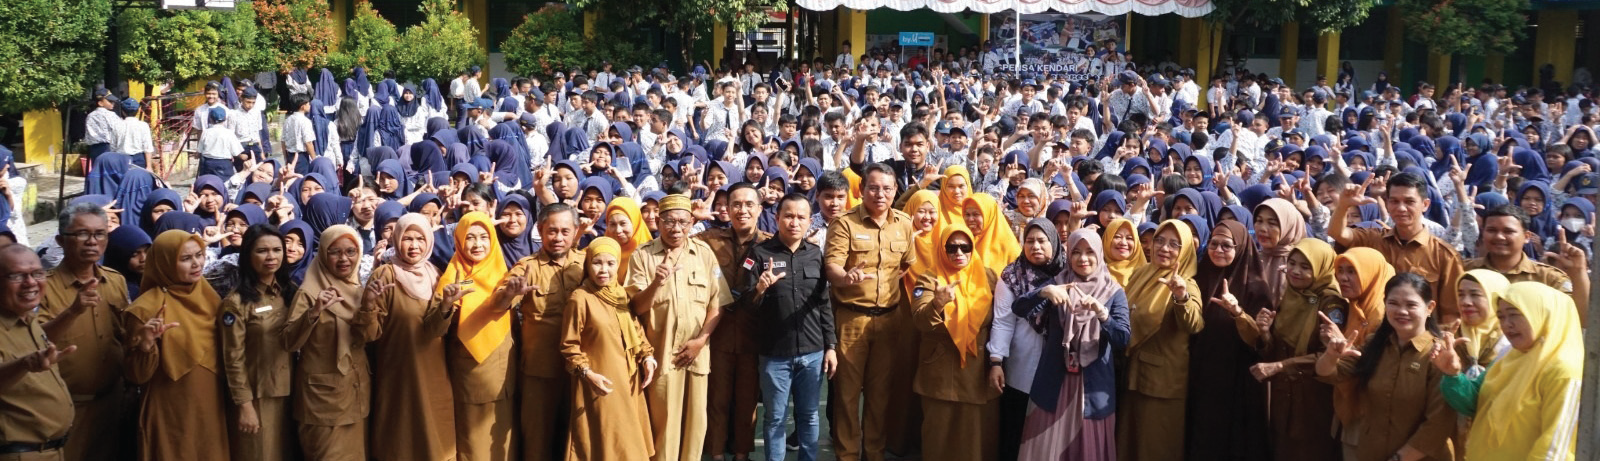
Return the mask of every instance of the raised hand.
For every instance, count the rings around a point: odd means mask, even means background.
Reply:
[[[47,342],[46,348],[30,354],[23,359],[26,366],[26,370],[30,372],[44,372],[52,369],[63,357],[76,351],[77,346],[69,346],[63,349],[58,349],[53,342]]]
[[[1370,177],[1361,184],[1346,184],[1341,191],[1338,199],[1341,206],[1348,207],[1353,207],[1368,204],[1376,204],[1377,200],[1375,198],[1365,195],[1365,192],[1374,180],[1375,178]]]
[[[71,313],[75,315],[84,313],[100,304],[101,298],[98,290],[99,284],[99,278],[93,278],[86,284],[80,287],[73,304],[68,308]]]
[[[1587,257],[1581,248],[1568,242],[1565,231],[1558,231],[1557,238],[1556,252],[1546,252],[1544,257],[1553,265],[1565,272],[1571,278],[1587,276]],[[1592,231],[1592,225],[1586,227]]]
[[[167,330],[178,327],[180,323],[165,323],[164,318],[165,302],[152,318],[136,327],[132,335],[132,342],[135,347],[144,352],[149,352],[153,350],[157,342]]]
[[[1159,282],[1165,284],[1174,299],[1186,299],[1188,296],[1187,287],[1188,289],[1187,280],[1183,277],[1174,273],[1159,279]]]
[[[1337,341],[1346,343],[1347,339],[1342,332],[1339,325],[1335,324],[1325,313],[1318,311],[1319,322],[1319,334],[1324,340],[1325,344],[1331,344]]]
[[[868,280],[873,280],[877,278],[876,273],[870,273],[863,271],[866,266],[865,262],[859,262],[846,273],[846,285],[856,285]]]
[[[948,285],[939,285],[934,288],[934,295],[931,301],[933,306],[943,306],[953,301],[955,296],[955,285],[952,284]]]
[[[1215,297],[1211,298],[1210,302],[1218,305],[1233,315],[1237,316],[1243,313],[1243,312],[1236,297],[1231,294],[1228,280],[1224,279],[1220,293]]]
[[[769,258],[765,269],[758,278],[757,284],[755,288],[756,293],[763,293],[778,281],[786,277],[788,273],[779,274],[775,274],[773,270],[773,259]]]
[[[362,311],[374,312],[378,310],[380,304],[384,294],[391,291],[396,285],[392,282],[387,283],[368,283],[363,294],[362,301]]]
[[[476,291],[476,287],[472,285],[463,286],[458,282],[447,284],[442,290],[443,300],[446,305],[454,305],[468,294]]]
[[[1459,375],[1463,369],[1460,355],[1456,351],[1457,346],[1465,348],[1468,344],[1467,338],[1456,338],[1453,332],[1445,331],[1434,347],[1430,355],[1430,359],[1435,368],[1448,375]]]

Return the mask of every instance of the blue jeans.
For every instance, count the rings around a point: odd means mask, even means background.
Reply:
[[[800,461],[813,461],[817,459],[819,427],[818,410],[822,380],[823,350],[789,358],[761,356],[760,383],[766,408],[764,435],[766,460],[784,460],[786,452],[786,435],[785,424],[788,414],[788,404],[792,393],[794,400],[794,409],[800,448]]]
[[[235,173],[232,161],[228,159],[221,159],[207,158],[201,157],[197,175],[213,175],[225,181]]]

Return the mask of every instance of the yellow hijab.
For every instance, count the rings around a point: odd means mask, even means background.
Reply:
[[[1191,283],[1196,271],[1196,256],[1197,248],[1194,235],[1187,224],[1179,220],[1162,221],[1154,233],[1158,236],[1168,230],[1176,232],[1182,245],[1173,268],[1164,268],[1155,263],[1146,264],[1133,271],[1125,291],[1130,303],[1132,338],[1128,347],[1132,349],[1156,333],[1171,307],[1172,293],[1161,279],[1175,273]],[[1189,296],[1200,296],[1199,290],[1191,290]]]
[[[842,168],[842,175],[846,178],[849,185],[847,196],[847,210],[853,209],[861,203],[863,199],[863,195],[861,189],[862,178],[850,168]]]
[[[193,284],[183,284],[178,281],[177,263],[184,243],[194,241],[201,250],[206,245],[200,236],[180,230],[169,230],[158,235],[151,245],[141,286],[142,293],[126,310],[142,321],[162,316],[166,322],[180,324],[162,335],[160,351],[160,369],[172,380],[179,380],[196,366],[215,372],[219,371],[218,343],[216,333],[216,325],[221,298],[204,278]]]
[[[599,285],[589,274],[590,269],[586,267],[584,271],[584,287],[592,292],[602,301],[612,306],[620,328],[626,350],[630,352],[636,352],[642,342],[639,329],[633,327],[635,320],[628,306],[628,297],[625,289],[619,284],[621,268],[625,266],[622,256],[623,249],[617,240],[610,237],[599,237],[592,241],[586,249],[586,261],[592,263],[598,255],[611,255],[617,258],[619,263],[618,276],[613,277],[605,286]]]
[[[618,278],[625,281],[627,274],[628,262],[632,252],[652,239],[651,233],[643,220],[641,208],[636,200],[630,197],[622,196],[612,199],[602,215],[607,221],[613,213],[622,212],[632,225],[632,235],[628,236],[613,235],[613,230],[608,224],[607,233],[620,248]]]
[[[1273,334],[1294,347],[1295,356],[1306,354],[1320,320],[1317,314],[1324,301],[1341,296],[1334,278],[1334,262],[1336,254],[1330,244],[1317,238],[1303,238],[1290,250],[1288,260],[1296,253],[1303,255],[1312,267],[1312,280],[1310,285],[1304,289],[1294,288],[1285,280],[1284,291],[1273,327]]]
[[[1544,434],[1541,425],[1516,424],[1521,415],[1542,415],[1541,408],[1547,404],[1540,399],[1578,399],[1576,394],[1566,394],[1573,389],[1539,389],[1540,382],[1548,377],[1567,377],[1575,384],[1582,375],[1585,350],[1575,305],[1570,296],[1544,284],[1529,281],[1510,284],[1504,293],[1503,300],[1518,309],[1527,320],[1536,341],[1528,351],[1513,349],[1487,370],[1479,395],[1478,412],[1468,440],[1467,453],[1489,453],[1506,448],[1517,448],[1520,456],[1558,448],[1550,445],[1573,434]],[[1563,457],[1570,458],[1574,447],[1567,444]],[[1575,431],[1576,427],[1566,427],[1560,430]]]
[[[1394,268],[1380,252],[1375,249],[1367,247],[1355,247],[1338,256],[1335,261],[1335,267],[1342,263],[1349,263],[1355,270],[1361,291],[1357,293],[1343,293],[1350,305],[1342,333],[1351,344],[1358,346],[1383,323],[1385,308],[1383,287],[1395,273]]]
[[[459,300],[458,325],[457,336],[475,360],[480,363],[496,350],[508,337],[511,326],[510,310],[495,312],[485,305],[499,285],[507,272],[492,218],[483,212],[471,212],[463,216],[454,230],[455,252],[441,277],[437,295],[441,295],[446,284],[468,281],[474,289]],[[467,248],[466,239],[468,232],[475,225],[487,231],[489,240],[487,257],[475,263],[467,260]]]
[[[1010,224],[1001,211],[999,204],[992,195],[984,193],[976,193],[968,196],[964,205],[970,204],[979,208],[983,216],[983,228],[975,237],[975,260],[998,274],[1021,254],[1021,245]],[[964,219],[959,217],[962,228],[966,228]],[[953,223],[946,223],[942,227],[952,227]]]
[[[1510,283],[1504,276],[1491,270],[1483,269],[1476,269],[1464,273],[1460,279],[1465,280],[1470,279],[1480,285],[1486,294],[1488,306],[1484,314],[1485,318],[1482,323],[1476,326],[1467,325],[1463,320],[1460,325],[1460,336],[1468,341],[1468,351],[1473,354],[1479,354],[1485,346],[1493,346],[1492,342],[1498,341],[1501,336],[1500,325],[1496,316],[1497,304],[1504,296]],[[1483,360],[1483,356],[1475,359]]]
[[[961,165],[950,165],[945,168],[938,193],[938,217],[934,228],[935,234],[944,226],[953,223],[964,223],[964,204],[966,199],[974,195],[971,190],[969,181],[970,175],[966,168]],[[956,181],[968,182],[968,197],[958,199],[954,196],[953,188],[949,185]],[[987,219],[984,226],[988,226]]]
[[[1144,254],[1137,228],[1131,221],[1123,218],[1117,218],[1110,222],[1103,231],[1102,238],[1103,249],[1106,256],[1105,264],[1115,280],[1122,286],[1127,286],[1133,272],[1138,268],[1147,264],[1147,259]],[[1127,228],[1133,237],[1133,250],[1128,259],[1121,261],[1113,261],[1108,258],[1113,254],[1114,238],[1117,232],[1123,228]]]
[[[309,295],[313,303],[323,290],[330,288],[338,292],[343,299],[325,309],[334,316],[339,371],[346,372],[346,361],[341,360],[351,352],[351,335],[350,322],[354,319],[363,295],[358,271],[361,244],[358,233],[348,225],[334,225],[324,230],[319,237],[317,250],[305,276],[299,292]],[[336,277],[331,261],[333,254],[330,249],[337,241],[346,239],[353,243],[357,253],[353,269],[347,277]]]
[[[912,250],[916,253],[916,260],[907,271],[907,275],[904,279],[908,290],[914,289],[917,278],[924,274],[930,273],[935,262],[942,258],[943,251],[940,243],[936,242],[939,226],[936,218],[934,226],[927,231],[914,237]],[[918,190],[908,197],[903,210],[915,220],[916,210],[926,203],[933,203],[936,209],[939,205],[939,193],[929,190]]]
[[[945,315],[945,326],[959,352],[960,366],[965,367],[969,356],[977,357],[984,345],[979,343],[978,339],[982,326],[988,322],[992,307],[994,287],[990,284],[986,268],[974,253],[965,268],[957,268],[942,249],[943,245],[956,233],[965,234],[969,240],[976,240],[963,223],[953,223],[942,229],[936,242],[940,247],[939,256],[931,268],[934,279],[941,285],[956,285],[954,300],[942,307]]]

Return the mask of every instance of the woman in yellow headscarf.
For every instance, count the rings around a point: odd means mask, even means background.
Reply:
[[[654,454],[653,437],[643,392],[652,380],[657,367],[652,346],[645,338],[642,328],[629,309],[627,294],[620,284],[619,273],[624,265],[620,243],[609,237],[600,237],[591,242],[587,249],[583,284],[571,294],[570,306],[565,312],[561,351],[574,378],[572,426],[568,438],[568,460],[647,459]]]
[[[1135,270],[1147,264],[1147,259],[1140,241],[1138,231],[1132,221],[1120,217],[1111,221],[1106,227],[1102,235],[1106,266],[1120,286],[1127,286]]]
[[[1348,303],[1348,314],[1342,326],[1342,335],[1353,348],[1359,348],[1364,345],[1368,337],[1382,325],[1385,309],[1384,292],[1383,287],[1396,272],[1381,253],[1369,247],[1354,247],[1336,257],[1334,264],[1334,276],[1340,292]],[[1346,381],[1335,385],[1334,406],[1336,415],[1342,424],[1348,425],[1353,423],[1360,410],[1356,396],[1358,382]]]
[[[920,276],[912,293],[915,324],[921,333],[920,362],[914,377],[913,390],[922,397],[923,421],[922,432],[923,460],[990,460],[998,447],[998,400],[1001,391],[987,384],[983,349],[988,340],[997,272],[987,269],[976,257],[976,243],[972,233],[960,221],[944,226],[939,233],[940,254],[927,273]]]
[[[918,190],[907,198],[903,211],[911,216],[914,233],[913,246],[917,261],[907,270],[907,277],[904,277],[904,285],[908,291],[914,290],[918,277],[931,271],[933,266],[942,257],[942,250],[936,242],[940,203],[939,192],[928,190]]]
[[[1188,343],[1191,337],[1203,328],[1201,291],[1195,281],[1197,243],[1187,224],[1177,220],[1168,220],[1161,223],[1155,232],[1152,260],[1132,273],[1125,291],[1130,303],[1130,327],[1132,334],[1127,351],[1127,390],[1119,400],[1117,428],[1118,455],[1121,460],[1146,461],[1183,459],[1189,361]]]
[[[945,168],[938,193],[938,220],[935,229],[936,233],[943,225],[965,221],[963,208],[967,199],[972,195],[970,185],[970,173],[963,165],[950,165]],[[969,226],[969,230],[977,231]]]
[[[320,233],[318,248],[293,303],[291,314],[283,333],[288,350],[300,353],[296,366],[293,409],[302,449],[307,459],[366,459],[366,429],[371,387],[365,344],[378,336],[377,310],[362,308],[362,291],[358,271],[362,255],[359,237],[354,229],[345,225],[334,225]]]
[[[1460,313],[1460,336],[1465,342],[1465,348],[1459,348],[1455,351],[1467,359],[1465,366],[1481,368],[1487,367],[1510,351],[1511,346],[1503,336],[1496,313],[1497,307],[1511,283],[1500,273],[1485,269],[1476,269],[1463,274],[1458,285]]]
[[[603,214],[606,224],[606,236],[610,237],[619,245],[621,261],[626,262],[634,250],[650,241],[652,237],[648,226],[644,225],[641,209],[637,201],[630,197],[623,196],[614,198],[607,207]],[[627,263],[620,266],[618,278],[625,281],[628,269]]]
[[[229,459],[229,450],[225,406],[217,329],[217,322],[221,299],[200,273],[206,258],[204,239],[180,230],[170,230],[156,236],[148,252],[140,295],[122,314],[123,330],[131,332],[126,354],[124,371],[128,380],[144,389],[139,407],[138,460],[191,459]]]
[[[1002,212],[999,204],[994,197],[984,193],[977,193],[967,197],[963,209],[963,227],[967,229],[975,236],[977,249],[976,261],[998,274],[1021,254],[1021,244]]]
[[[1480,376],[1447,372],[1441,385],[1445,400],[1462,415],[1476,416],[1466,447],[1466,460],[1547,459],[1573,459],[1583,361],[1585,351],[1576,308],[1570,296],[1556,289],[1537,282],[1512,283],[1497,304],[1503,319],[1500,328],[1513,349]]]
[[[512,400],[516,378],[513,342],[508,339],[511,330],[510,301],[530,291],[525,279],[505,276],[507,271],[491,217],[483,212],[470,212],[463,216],[454,228],[455,252],[440,278],[431,309],[444,309],[455,314],[455,341],[450,341],[446,352],[454,390],[457,452],[460,460],[503,459],[511,456],[514,407]]]
[[[1324,351],[1328,338],[1318,330],[1324,315],[1335,325],[1348,325],[1348,302],[1341,296],[1334,278],[1335,252],[1327,242],[1314,238],[1303,238],[1293,245],[1286,258],[1283,293],[1268,333],[1261,338],[1264,344],[1263,362],[1251,367],[1251,373],[1259,380],[1271,382],[1269,424],[1273,431],[1275,460],[1339,460],[1341,441],[1332,435],[1332,423],[1335,417],[1333,385],[1307,377],[1315,376],[1315,363],[1319,353]]]

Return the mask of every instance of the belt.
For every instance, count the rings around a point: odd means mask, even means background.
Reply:
[[[850,310],[872,317],[876,317],[888,314],[894,310],[894,308],[869,307],[850,304],[842,304],[842,306]]]
[[[68,437],[64,436],[59,438],[40,443],[6,443],[0,444],[0,454],[12,454],[36,452],[40,452],[58,449],[63,447]]]

